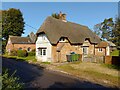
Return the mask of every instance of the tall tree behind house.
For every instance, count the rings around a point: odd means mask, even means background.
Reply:
[[[17,36],[21,36],[24,32],[24,24],[25,24],[22,12],[18,9],[12,8],[11,8],[7,10],[3,10],[2,13],[2,43],[3,45],[2,46],[3,50],[1,51],[4,51],[6,44],[7,41],[9,37],[9,35]]]

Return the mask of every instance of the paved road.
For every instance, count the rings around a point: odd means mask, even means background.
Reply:
[[[25,83],[25,87],[28,88],[101,88],[106,89],[106,87],[93,83],[82,80],[83,79],[79,80],[75,79],[67,75],[56,72],[51,71],[47,70],[42,67],[29,64],[27,62],[17,61],[15,60],[17,59],[3,58],[2,59],[2,63],[3,67],[8,68],[10,71],[11,74],[14,70],[17,70],[16,75],[18,77],[20,77],[20,82],[21,82]]]

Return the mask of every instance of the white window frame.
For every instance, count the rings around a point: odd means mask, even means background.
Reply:
[[[46,56],[47,54],[47,48],[38,48],[38,55],[42,56]]]
[[[102,48],[98,48],[98,52],[103,52],[103,49]]]

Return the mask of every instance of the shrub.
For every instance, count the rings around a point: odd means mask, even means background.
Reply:
[[[27,51],[25,50],[18,50],[17,53],[18,57],[26,57],[27,55]]]
[[[18,90],[22,89],[24,84],[22,83],[20,83],[18,82],[19,78],[14,76],[15,72],[11,75],[9,75],[8,70],[9,69],[3,69],[2,75],[0,75],[0,79],[2,79],[2,88],[3,90],[12,89],[13,87],[13,90],[15,89]]]
[[[28,56],[35,56],[35,51],[30,51],[32,52],[28,52]]]
[[[37,50],[33,49],[32,48],[32,52],[35,52]]]
[[[17,56],[17,51],[16,50],[12,50],[11,49],[10,56]]]

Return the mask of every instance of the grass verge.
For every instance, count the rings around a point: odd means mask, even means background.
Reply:
[[[29,61],[36,62],[37,61],[35,57],[36,56],[32,56],[22,57],[15,56],[3,55],[3,56],[7,58],[11,58],[21,61]]]
[[[57,66],[58,69],[66,72],[71,74],[72,75],[76,77],[76,76],[90,81],[95,82],[99,84],[100,84],[111,87],[119,87],[118,83],[118,79],[120,79],[120,76],[119,75],[115,76],[111,74],[108,73],[112,72],[111,73],[114,71],[115,72],[117,72],[115,68],[115,70],[112,69],[112,70],[109,68],[110,66],[109,64],[109,67],[108,66],[98,65],[94,65],[93,63],[91,67],[91,64],[79,63],[78,64],[70,63],[68,64],[62,65],[61,66]],[[104,71],[102,72],[98,70],[102,70]],[[97,68],[98,69],[93,69],[93,68]],[[105,71],[107,70],[110,72]],[[106,70],[103,70],[104,68]]]

